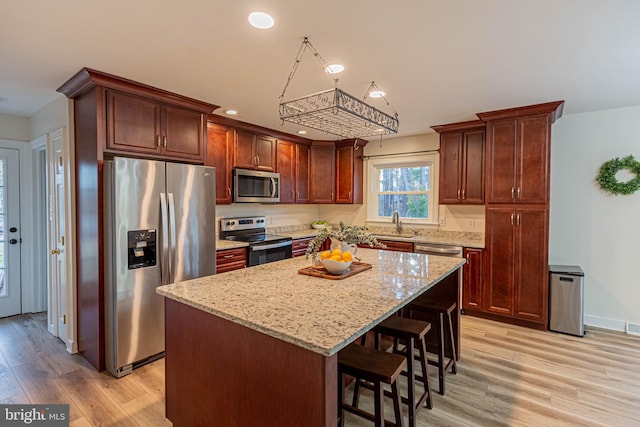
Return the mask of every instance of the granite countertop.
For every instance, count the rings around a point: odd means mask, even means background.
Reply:
[[[358,249],[358,257],[364,262],[372,264],[373,268],[342,280],[331,280],[298,274],[299,269],[309,266],[310,262],[302,257],[294,258],[169,285],[158,287],[157,292],[164,296],[312,351],[328,356],[332,355],[385,318],[395,312],[465,263],[464,258],[444,257],[368,249]]]
[[[231,249],[246,247],[250,245],[246,242],[224,240],[218,239],[216,242],[216,251],[220,250]]]

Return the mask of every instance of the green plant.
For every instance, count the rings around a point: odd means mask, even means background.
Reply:
[[[598,175],[596,179],[602,189],[614,195],[628,195],[633,193],[640,189],[640,163],[631,155],[621,158],[615,158],[604,163],[601,167]],[[616,174],[623,169],[627,169],[636,176],[627,182],[621,182],[616,178]]]
[[[364,226],[354,226],[346,225],[341,221],[337,230],[330,226],[320,231],[309,243],[306,253],[306,258],[308,259],[310,255],[314,262],[317,257],[317,253],[323,243],[327,238],[331,238],[349,243],[358,244],[366,244],[372,247],[387,248],[384,244],[380,242],[374,237],[366,233],[367,228]]]

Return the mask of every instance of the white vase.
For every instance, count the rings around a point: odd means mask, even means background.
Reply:
[[[353,257],[354,256],[355,256],[357,252],[357,245],[352,243],[351,244],[343,241],[338,240],[334,238],[329,238],[331,239],[331,243],[330,248],[332,250],[336,249],[340,249],[342,252],[349,251]]]

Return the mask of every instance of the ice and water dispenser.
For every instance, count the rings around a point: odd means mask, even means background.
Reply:
[[[136,269],[146,267],[155,266],[157,262],[157,245],[156,232],[155,228],[150,230],[138,230],[128,231],[128,269]]]

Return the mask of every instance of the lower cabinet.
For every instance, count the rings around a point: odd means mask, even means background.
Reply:
[[[386,246],[386,250],[404,252],[414,252],[414,242],[408,242],[388,240],[384,240],[378,239],[378,241]],[[368,244],[359,244],[358,247],[367,248],[371,248]],[[378,248],[372,248],[375,249],[380,249]]]
[[[483,254],[483,249],[464,248],[464,257],[466,258],[466,262],[463,268],[463,290],[462,303],[464,309],[482,309],[482,290]]]
[[[292,242],[292,256],[295,257],[301,256],[305,255],[310,241],[314,238],[310,237],[309,237],[307,238],[294,239]]]
[[[483,311],[495,314],[508,316],[520,320],[537,323],[546,328],[548,313],[548,210],[546,206],[530,205],[526,207],[503,206],[497,207],[487,207],[486,216],[487,225],[482,304]]]
[[[216,252],[216,270],[217,274],[240,269],[247,267],[247,248],[237,248],[233,249],[220,250]]]

